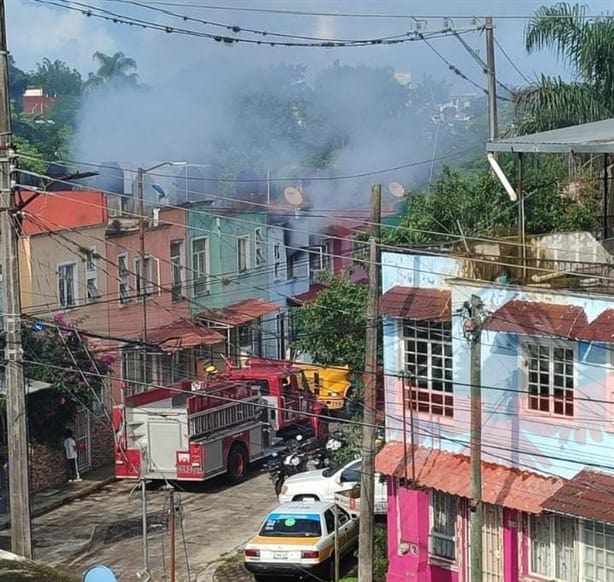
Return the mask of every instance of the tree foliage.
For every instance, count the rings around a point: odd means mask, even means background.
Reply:
[[[514,234],[517,222],[517,204],[513,203],[491,171],[485,167],[477,169],[452,169],[448,167],[434,183],[428,196],[419,194],[411,196],[407,205],[407,212],[399,226],[384,233],[386,242],[392,244],[410,244],[429,243],[455,239],[459,236],[498,235]],[[594,229],[598,223],[598,205],[593,195],[591,182],[579,180],[574,185],[577,189],[572,198],[563,194],[566,182],[564,169],[558,160],[537,158],[525,170],[523,189],[525,200],[526,231],[531,234]],[[511,162],[502,162],[507,176],[515,176],[515,168]]]
[[[90,73],[84,84],[84,90],[91,90],[105,86],[109,86],[113,88],[136,87],[138,83],[137,65],[135,59],[125,56],[124,52],[118,51],[111,56],[97,50],[93,55],[93,59],[98,65],[97,73]]]
[[[79,406],[88,407],[100,397],[107,374],[113,361],[110,357],[97,357],[89,351],[83,338],[72,324],[61,315],[56,315],[53,324],[35,323],[31,325],[24,325],[22,329],[22,340],[24,352],[24,374],[27,379],[50,383],[50,388],[30,393],[27,397],[28,428],[30,437],[33,441],[56,444],[59,440],[66,426],[72,420]]]
[[[319,294],[314,302],[292,309],[291,314],[298,336],[291,346],[294,350],[310,354],[314,362],[324,365],[349,365],[352,370],[364,370],[365,354],[365,318],[367,298],[367,289],[364,284],[351,282],[347,276],[330,276],[325,279],[326,286]]]
[[[29,75],[29,84],[33,86],[42,88],[45,94],[53,97],[74,96],[80,96],[82,89],[82,81],[81,74],[75,68],[71,69],[65,62],[58,60],[52,61],[45,57],[41,63],[37,63],[37,69]]]
[[[566,65],[572,69],[572,82],[543,75],[538,81],[518,93],[515,98],[519,133],[531,132],[598,120],[614,116],[614,21],[609,17],[587,19],[587,6],[562,2],[551,6],[541,6],[528,24],[525,40],[528,53],[543,49],[549,49]]]

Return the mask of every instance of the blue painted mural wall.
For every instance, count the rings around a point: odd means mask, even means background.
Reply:
[[[614,471],[614,460],[608,452],[614,445],[614,378],[612,364],[614,346],[582,341],[572,341],[491,331],[483,331],[482,339],[483,458],[506,465],[570,478],[585,466]],[[493,312],[512,299],[580,306],[585,310],[589,322],[606,309],[614,307],[614,298],[589,296],[584,294],[486,284],[481,285],[445,276],[452,270],[448,259],[429,258],[395,255],[394,259],[383,257],[383,290],[398,284],[410,286],[447,288],[451,290],[453,313],[475,293],[481,297],[487,310]],[[528,409],[526,397],[526,375],[522,344],[540,340],[573,347],[575,354],[574,370],[576,385],[574,418],[558,416],[553,417]],[[419,444],[468,454],[470,419],[470,345],[462,336],[461,317],[452,316],[453,335],[454,419],[426,416],[414,413],[414,435]],[[384,322],[384,359],[387,376],[386,385],[387,439],[402,440],[403,414],[401,403],[402,384],[397,376],[403,365],[402,327],[398,319],[386,318]],[[405,425],[409,434],[408,418]]]

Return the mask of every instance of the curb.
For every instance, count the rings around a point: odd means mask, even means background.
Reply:
[[[84,497],[102,489],[108,485],[112,484],[117,480],[115,476],[112,476],[83,487],[75,491],[37,507],[32,507],[31,512],[31,518],[35,518],[43,515],[71,502]],[[0,531],[10,529],[10,522],[8,519],[0,524]]]

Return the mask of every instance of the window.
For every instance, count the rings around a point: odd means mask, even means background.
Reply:
[[[406,388],[405,398],[413,410],[446,417],[453,417],[452,344],[451,324],[447,322],[413,321],[405,321],[403,327],[405,370],[409,377]]]
[[[178,302],[184,299],[183,284],[184,286],[183,251],[183,241],[172,241],[170,244],[170,258],[172,270],[172,281],[171,286],[172,302]]]
[[[163,356],[162,367],[162,373],[163,383],[166,385],[173,384],[189,378],[192,376],[192,365],[191,350],[179,350],[179,351]]]
[[[91,303],[100,297],[100,293],[98,288],[97,271],[97,261],[98,257],[95,248],[86,250],[85,264],[86,274],[86,294],[88,303]]]
[[[448,560],[454,561],[456,556],[455,538],[456,532],[457,506],[457,501],[456,497],[433,490],[431,492],[431,526],[430,553],[434,556]]]
[[[553,580],[569,582],[577,580],[577,575],[575,554],[576,524],[575,520],[561,516],[547,515],[530,516],[530,535],[531,539],[530,554],[530,570],[532,574],[542,576]],[[607,579],[599,577],[594,579],[602,581]]]
[[[208,238],[199,238],[192,241],[192,265],[194,281],[194,296],[201,296],[209,294],[209,280],[208,276],[209,270],[209,259]]]
[[[237,238],[237,269],[239,273],[244,272],[249,269],[250,265],[249,256],[249,236],[242,236]]]
[[[528,405],[529,409],[552,414],[571,417],[574,415],[574,350],[559,345],[531,344],[525,346],[525,351],[527,370]]]
[[[59,264],[58,267],[58,293],[59,303],[62,308],[71,307],[76,305],[77,299],[76,272],[76,262]]]
[[[124,349],[121,353],[122,377],[122,381],[135,392],[140,392],[147,389],[147,385],[152,383],[153,379],[153,373],[156,363],[154,354],[147,354],[144,350],[134,349]]]
[[[127,259],[127,255],[123,254],[118,256],[118,269],[119,291],[119,298],[120,304],[125,305],[131,301],[129,285],[129,274],[127,266],[128,261]]]
[[[288,280],[296,278],[296,270],[297,264],[296,255],[289,255],[286,260],[287,276]]]
[[[274,269],[274,279],[279,280],[282,274],[281,249],[281,244],[278,242],[276,242],[273,247]]]
[[[136,295],[138,300],[141,300],[153,296],[157,287],[157,262],[155,258],[147,255],[144,260],[144,270],[141,266],[141,259],[137,258],[135,261],[136,285]]]
[[[264,228],[255,228],[255,264],[257,267],[266,264],[266,250],[264,232]]]
[[[586,582],[610,582],[614,581],[614,526],[609,524],[599,522],[585,521],[583,525],[582,541],[584,550],[581,562],[584,564],[583,580]]]
[[[318,273],[330,269],[331,265],[331,252],[330,248],[332,244],[328,241],[322,245],[310,247],[308,248],[309,255],[309,262],[310,274]]]

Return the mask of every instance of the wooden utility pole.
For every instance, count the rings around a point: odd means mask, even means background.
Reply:
[[[486,45],[487,72],[488,106],[489,138],[491,140],[498,138],[497,103],[496,76],[495,61],[494,34],[493,17],[486,17],[485,31]]]
[[[482,487],[481,462],[482,437],[481,373],[481,352],[482,302],[478,295],[471,295],[469,319],[465,320],[465,333],[470,342],[471,407],[470,442],[471,482],[470,547],[471,582],[482,582],[483,560],[482,538],[483,530]]]
[[[139,166],[137,173],[137,188],[139,208],[139,241],[140,269],[137,270],[136,276],[140,283],[139,290],[141,296],[136,298],[142,302],[141,340],[143,343],[141,351],[141,380],[143,383],[140,388],[142,390],[147,388],[146,384],[147,374],[147,350],[146,346],[147,338],[147,307],[146,284],[145,274],[146,270],[145,266],[146,256],[145,238],[146,220],[145,214],[144,193],[144,180],[145,170]]]
[[[334,577],[333,575],[334,582],[339,582],[340,570],[339,540],[339,524],[338,511],[338,507],[335,503],[334,510],[334,530],[335,534],[334,545]]]
[[[361,455],[362,460],[361,468],[360,511],[359,534],[358,579],[362,582],[372,582],[373,575],[374,531],[375,448],[376,423],[376,390],[378,370],[377,361],[378,331],[378,320],[380,263],[379,242],[381,230],[381,184],[376,184],[371,187],[371,215],[369,251],[369,276],[367,314],[365,371],[362,438]]]
[[[4,326],[6,346],[5,351],[6,364],[5,373],[7,419],[9,502],[11,529],[11,550],[17,554],[32,559],[30,502],[26,402],[21,334],[21,311],[16,210],[12,184],[15,156],[11,144],[11,130],[6,29],[4,0],[0,0],[0,207],[0,234],[2,238],[2,271],[4,287]]]

